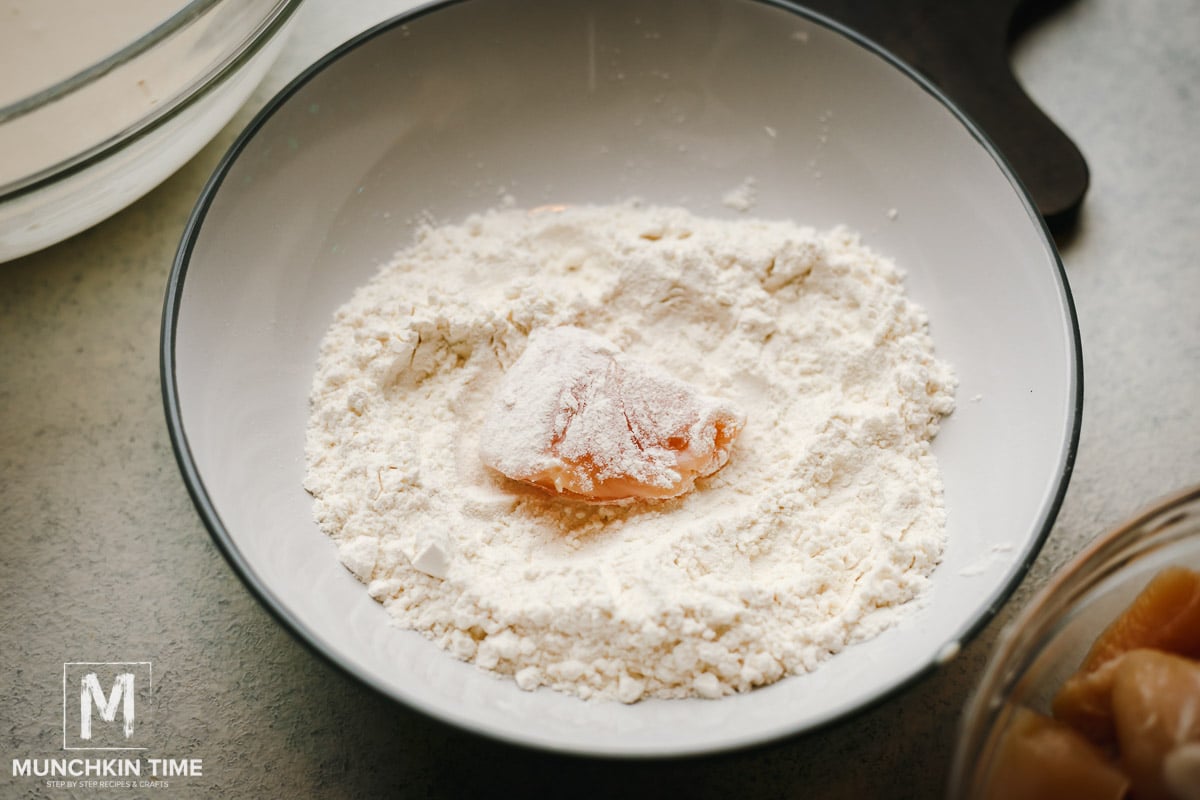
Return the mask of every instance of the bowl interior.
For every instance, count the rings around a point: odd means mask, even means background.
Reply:
[[[345,47],[279,97],[239,141],[203,197],[183,245],[168,301],[164,342],[168,413],[186,474],[206,520],[247,582],[303,636],[371,686],[444,719],[509,740],[570,751],[613,754],[693,753],[747,744],[814,727],[878,699],[920,674],[989,616],[1020,577],[1053,519],[1073,454],[1078,415],[1077,344],[1067,291],[1054,251],[1023,192],[967,124],[903,70],[850,36],[787,7],[749,0],[538,2],[471,0],[418,12]],[[415,633],[399,630],[336,558],[334,545],[312,522],[311,500],[301,487],[308,393],[318,344],[336,308],[409,238],[422,219],[455,220],[512,196],[519,205],[611,202],[634,196],[712,216],[736,217],[721,198],[748,178],[756,179],[755,217],[791,218],[817,227],[849,224],[908,271],[908,292],[927,309],[937,350],[959,373],[959,406],[934,443],[945,479],[949,543],[925,606],[897,627],[826,662],[814,673],[720,701],[645,701],[632,706],[587,702],[545,690],[528,694],[448,655]]]

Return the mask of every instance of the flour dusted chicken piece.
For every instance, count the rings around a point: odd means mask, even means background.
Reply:
[[[746,422],[743,413],[731,403],[699,393],[696,388],[622,354],[613,344],[593,333],[572,326],[534,330],[522,355],[505,374],[483,426],[480,451],[483,462],[504,475],[577,500],[608,502],[635,498],[670,498],[689,492],[697,479],[711,475],[727,463],[733,442]]]

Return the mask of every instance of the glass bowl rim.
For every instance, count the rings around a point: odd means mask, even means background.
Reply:
[[[166,103],[97,143],[48,166],[0,186],[0,204],[33,192],[97,163],[131,142],[157,129],[202,98],[237,70],[275,36],[299,6],[302,0],[274,0],[269,12],[263,15],[254,31],[235,49],[224,54],[216,66],[198,75]],[[170,39],[226,0],[190,0],[187,4],[154,28],[115,52],[52,85],[0,108],[0,125],[38,111],[69,96],[77,95],[95,84],[112,71],[135,60],[139,56]]]

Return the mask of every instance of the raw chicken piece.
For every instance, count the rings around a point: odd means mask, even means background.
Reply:
[[[1109,746],[1115,743],[1115,731],[1112,718],[1111,695],[1114,676],[1124,653],[1089,672],[1078,671],[1067,680],[1054,698],[1052,708],[1055,717],[1066,723],[1098,745]]]
[[[1179,748],[1200,741],[1200,664],[1189,659],[1152,650],[1136,650],[1123,655],[1114,675],[1112,691],[1112,712],[1122,763],[1133,782],[1134,796],[1139,800],[1182,800],[1181,796],[1168,788],[1164,766],[1166,759]]]
[[[1066,725],[1022,707],[1017,706],[999,744],[985,792],[986,800],[1121,800],[1126,794],[1130,782],[1116,767],[1107,762],[1100,750]]]
[[[1082,667],[1085,671],[1093,669],[1126,651],[1141,648],[1157,649],[1193,658],[1200,658],[1200,573],[1183,567],[1168,567],[1155,576],[1132,603],[1095,641]]]
[[[480,453],[485,464],[507,476],[571,498],[600,503],[639,498],[670,498],[689,492],[697,479],[711,475],[727,463],[733,442],[745,424],[744,414],[731,403],[699,393],[694,387],[622,354],[612,343],[597,335],[571,326],[535,330],[523,354],[505,374],[482,430]]]
[[[1111,743],[1114,736],[1111,706],[1111,692],[1118,660],[1128,651],[1145,648],[1161,650],[1193,658],[1200,657],[1200,573],[1181,567],[1170,567],[1155,576],[1122,614],[1109,625],[1096,640],[1079,669],[1064,685],[1053,701],[1054,716],[1071,725],[1093,741],[1103,744]]]

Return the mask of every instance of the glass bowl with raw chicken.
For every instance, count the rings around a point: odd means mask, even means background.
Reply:
[[[985,676],[967,709],[952,772],[950,798],[1045,798],[1187,800],[1200,797],[1200,485],[1166,499],[1097,540],[1054,578],[1001,636]]]

